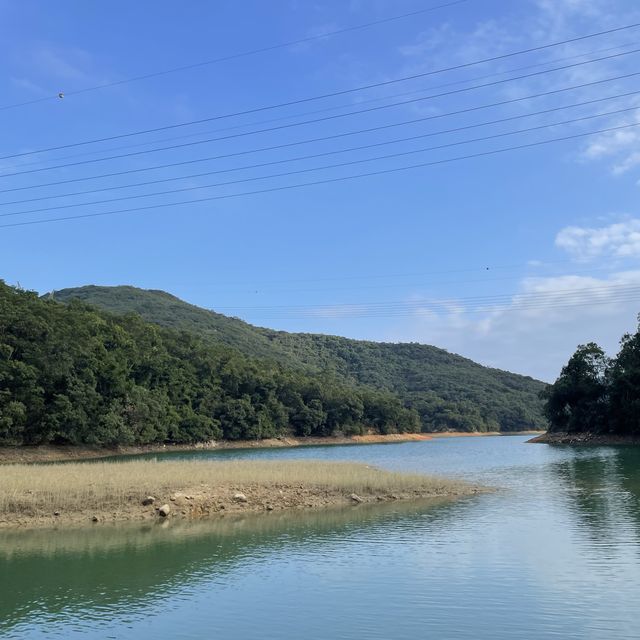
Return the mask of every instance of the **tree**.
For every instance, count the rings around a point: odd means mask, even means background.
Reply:
[[[634,335],[626,334],[621,341],[621,348],[609,371],[610,398],[609,403],[609,418],[612,429],[621,434],[640,434],[640,327]]]
[[[603,350],[596,343],[589,343],[578,347],[554,384],[543,391],[541,395],[546,401],[544,410],[550,424],[550,430],[571,432],[578,431],[600,431],[604,429],[607,421],[608,403],[608,389],[607,374],[610,363]]]

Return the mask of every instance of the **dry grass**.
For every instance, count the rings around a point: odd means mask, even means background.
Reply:
[[[466,493],[464,484],[444,479],[388,472],[361,464],[305,461],[268,462],[254,461],[207,462],[201,461],[133,461],[128,462],[74,463],[58,465],[9,465],[0,467],[0,514],[35,514],[54,510],[77,511],[118,509],[132,503],[136,504],[147,495],[163,496],[178,490],[202,487],[218,492],[224,488],[238,490],[255,487],[265,490],[298,487],[302,489],[348,494],[356,492],[366,495],[409,492],[427,495],[441,495]]]

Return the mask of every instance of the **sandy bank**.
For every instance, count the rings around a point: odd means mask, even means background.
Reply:
[[[482,488],[457,481],[418,475],[394,473],[355,463],[334,463],[310,461],[237,461],[223,462],[169,461],[100,462],[93,464],[71,463],[63,465],[44,465],[37,468],[24,464],[7,465],[0,469],[0,528],[15,527],[59,526],[110,522],[173,519],[190,519],[231,514],[302,509],[402,500],[466,496],[482,492]]]
[[[136,455],[150,453],[227,449],[262,448],[367,444],[382,443],[397,443],[417,441],[427,441],[440,438],[521,435],[531,435],[543,433],[538,431],[525,431],[512,433],[489,432],[484,433],[454,432],[393,434],[384,435],[374,434],[355,436],[313,437],[303,438],[285,437],[274,439],[229,441],[213,441],[188,445],[177,445],[165,444],[138,446],[100,447],[76,446],[56,446],[50,445],[42,446],[0,447],[0,464],[6,464],[95,459],[116,456]]]
[[[542,434],[527,441],[529,443],[563,444],[578,445],[640,445],[640,435],[636,435],[624,436],[609,434],[579,433],[547,433]]]

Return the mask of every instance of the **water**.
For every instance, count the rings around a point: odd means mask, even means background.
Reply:
[[[575,448],[525,444],[522,436],[434,440],[404,444],[168,454],[181,457],[358,460],[386,468],[446,474],[502,488],[493,494],[431,504],[389,504],[301,514],[270,513],[246,518],[144,526],[96,527],[74,531],[0,532],[0,638],[146,638],[303,639],[515,639],[635,639],[640,638],[640,447]]]

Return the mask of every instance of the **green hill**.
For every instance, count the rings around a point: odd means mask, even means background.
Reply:
[[[65,304],[7,286],[0,280],[0,445],[68,444],[109,445],[163,443],[191,443],[223,438],[232,440],[266,438],[292,434],[298,436],[327,436],[339,433],[356,435],[370,429],[382,433],[420,431],[419,416],[390,392],[374,390],[326,375],[314,376],[244,355],[238,351],[192,334],[147,323],[137,314],[115,315],[75,300]]]
[[[354,340],[335,336],[282,332],[253,326],[245,322],[189,304],[163,291],[140,289],[128,286],[108,287],[87,286],[56,291],[50,295],[55,301],[65,302],[79,300],[116,314],[136,313],[148,322],[195,334],[209,343],[228,346],[248,356],[278,363],[288,368],[311,374],[325,373],[351,384],[395,393],[405,406],[415,409],[420,416],[423,431],[451,430],[474,431],[513,431],[547,427],[538,393],[546,386],[542,382],[523,376],[482,366],[470,360],[436,347],[414,343],[393,344]]]

